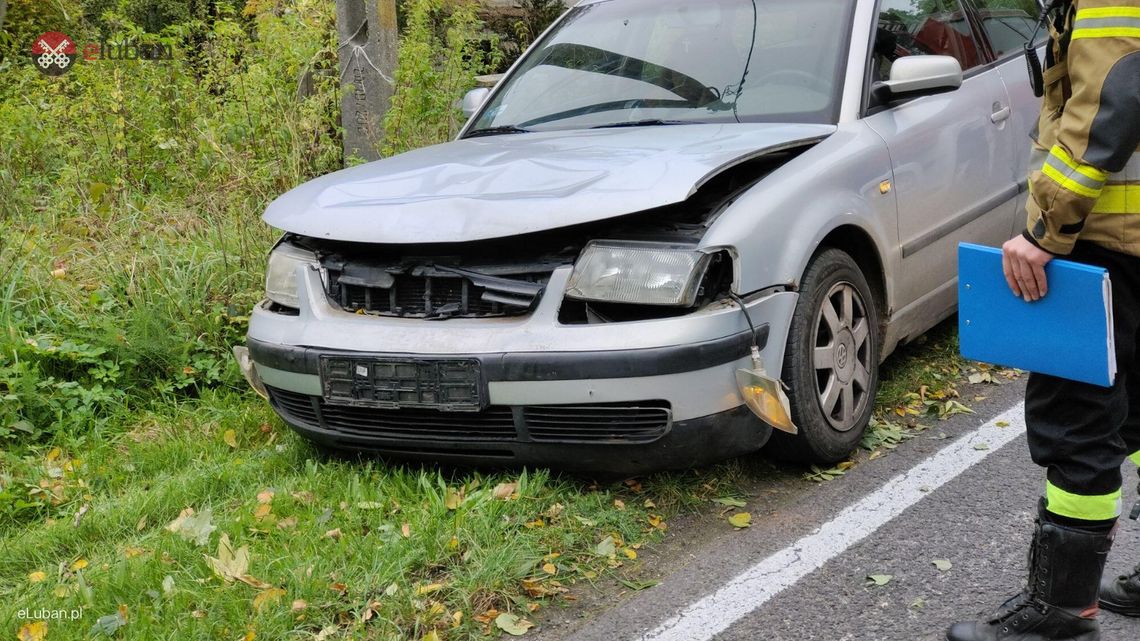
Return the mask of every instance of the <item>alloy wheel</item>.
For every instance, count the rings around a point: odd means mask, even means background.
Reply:
[[[840,432],[846,432],[856,427],[870,399],[872,357],[870,329],[866,305],[855,286],[847,282],[838,282],[828,292],[821,303],[815,319],[815,341],[812,360],[816,375],[817,392],[821,410],[831,427]]]

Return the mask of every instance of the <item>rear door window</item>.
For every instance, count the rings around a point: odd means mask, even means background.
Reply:
[[[971,0],[979,20],[997,58],[1001,58],[1023,51],[1024,46],[1032,36],[1035,30],[1039,8],[1036,0]],[[1042,29],[1038,32],[1036,44],[1040,44],[1047,36],[1047,31]]]

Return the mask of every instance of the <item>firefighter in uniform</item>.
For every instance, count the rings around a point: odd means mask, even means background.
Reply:
[[[1140,0],[1053,0],[1047,17],[1050,33],[1043,76],[1044,99],[1033,150],[1026,232],[1003,245],[1004,271],[1013,293],[1033,302],[1048,294],[1044,267],[1055,255],[1107,268],[1111,277],[1118,371],[1114,386],[1106,388],[1031,373],[1026,390],[1025,411],[1031,457],[1046,470],[1045,497],[1041,500],[1029,557],[1029,577],[1026,587],[986,620],[957,623],[946,633],[949,641],[1030,641],[1053,640],[1092,641],[1099,639],[1098,605],[1126,615],[1140,616],[1140,566],[1130,575],[1100,580],[1121,509],[1122,465],[1126,457],[1140,465],[1140,135]],[[1057,350],[1064,350],[1064,336],[1057,336]]]

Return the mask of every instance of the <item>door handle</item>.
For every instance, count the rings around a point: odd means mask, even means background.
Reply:
[[[998,124],[1010,118],[1011,114],[1011,108],[1007,106],[1003,108],[997,109],[992,113],[990,118],[992,123]],[[999,106],[995,104],[995,108]]]

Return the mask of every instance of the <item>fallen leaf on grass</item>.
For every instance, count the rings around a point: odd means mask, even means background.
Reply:
[[[501,613],[495,619],[495,623],[498,628],[513,636],[522,636],[530,629],[534,627],[534,624],[513,614],[505,613]]]
[[[273,490],[267,489],[257,494],[257,499],[258,503],[262,504],[266,504],[271,503],[275,494]]]
[[[940,571],[946,572],[953,567],[951,561],[943,559],[937,559],[932,561],[933,565]]]
[[[630,548],[623,548],[623,552],[628,559],[632,560],[636,560],[637,556],[637,552]]]
[[[331,538],[335,540],[339,540],[342,536],[342,532],[340,528],[336,528],[325,532],[324,537]]]
[[[510,500],[517,497],[519,486],[519,482],[513,482],[509,483],[501,483],[495,486],[492,492],[493,498],[500,500]]]
[[[47,576],[45,572],[41,571],[35,571],[28,574],[28,581],[31,583],[36,583],[41,582],[45,580]]]
[[[19,629],[17,633],[17,641],[44,641],[47,631],[47,623],[43,620],[23,624]]]
[[[292,602],[291,607],[291,611],[296,612],[305,610],[308,606],[307,602],[301,599],[297,599]]]
[[[733,515],[726,520],[735,528],[742,529],[750,527],[751,523],[751,517],[750,513],[744,512],[740,512]]]
[[[269,516],[273,508],[267,503],[260,503],[254,511],[254,519],[258,521],[264,520],[268,516]]]
[[[618,509],[619,510],[625,510],[626,508],[624,501],[623,501],[619,499],[615,499],[613,503],[614,507]]]
[[[70,571],[74,572],[86,568],[89,564],[87,560],[83,558],[79,558],[72,563],[69,567]]]
[[[552,563],[545,563],[542,567],[543,572],[550,575],[556,575],[558,571],[557,567]]]
[[[223,441],[232,449],[236,449],[238,446],[236,439],[236,432],[232,429],[227,429],[223,434]]]
[[[887,584],[893,579],[893,575],[871,575],[867,577],[868,581],[868,585],[883,586]]]
[[[436,630],[430,630],[422,639],[422,641],[442,641]]]
[[[410,525],[407,523],[403,523],[401,527],[401,533],[404,538],[410,538],[411,534]]]
[[[433,583],[418,587],[416,590],[416,594],[421,596],[434,593],[440,590],[445,586],[441,583]]]
[[[189,507],[184,509],[176,519],[166,526],[167,530],[178,534],[184,538],[193,541],[200,546],[208,545],[211,533],[217,528],[212,524],[212,512],[210,508],[204,509],[201,513],[195,514],[194,509]]]
[[[127,610],[125,605],[120,605],[118,610],[112,614],[100,617],[91,628],[90,632],[92,635],[101,634],[108,637],[114,636],[119,629],[126,625],[127,621],[126,614]]]
[[[284,597],[286,593],[286,590],[274,587],[262,591],[257,594],[253,600],[253,605],[256,610],[260,612],[264,607],[274,605]]]
[[[284,530],[290,530],[296,527],[298,521],[297,521],[296,517],[288,517],[277,522],[277,528]]]
[[[456,510],[462,504],[462,498],[460,494],[452,489],[448,489],[444,499],[445,507],[449,510]]]
[[[227,534],[223,534],[218,544],[218,558],[206,556],[207,562],[217,575],[228,583],[236,580],[259,589],[268,590],[275,587],[248,574],[249,560],[249,551],[248,546],[243,546],[235,550],[232,545]]]
[[[616,554],[616,542],[613,536],[607,536],[600,542],[599,542],[595,548],[595,553],[599,556],[610,556]]]

